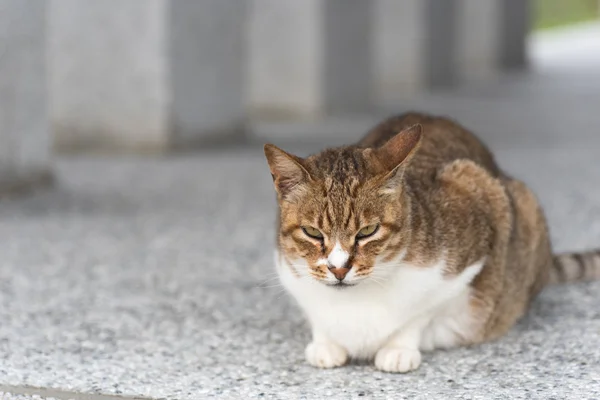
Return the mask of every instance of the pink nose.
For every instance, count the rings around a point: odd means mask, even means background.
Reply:
[[[330,267],[329,269],[339,281],[342,281],[350,270],[350,268],[340,268]]]

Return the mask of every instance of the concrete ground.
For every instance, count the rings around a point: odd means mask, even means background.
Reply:
[[[420,370],[403,376],[381,373],[366,364],[325,371],[313,369],[304,363],[303,350],[309,338],[308,329],[296,307],[277,285],[272,264],[275,206],[272,182],[259,144],[249,148],[208,152],[164,159],[58,159],[56,166],[58,184],[52,191],[41,191],[25,198],[0,201],[0,399],[107,399],[125,397],[156,399],[252,398],[527,399],[600,399],[600,282],[568,285],[547,289],[535,303],[529,315],[502,340],[481,346],[426,354]],[[545,206],[557,250],[600,247],[600,72],[600,68],[568,69],[541,69],[538,74],[511,78],[455,93],[426,96],[399,106],[449,114],[464,121],[488,142],[505,168],[531,185]],[[303,126],[259,125],[256,133],[303,155],[328,144],[356,138],[370,118],[343,123],[334,121],[324,128],[330,135],[294,144],[291,136]]]

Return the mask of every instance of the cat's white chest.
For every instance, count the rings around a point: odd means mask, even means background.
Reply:
[[[391,336],[415,320],[425,316],[431,321],[424,333],[425,347],[433,347],[451,341],[457,330],[464,329],[468,321],[468,284],[481,269],[482,263],[468,268],[460,276],[450,279],[443,275],[443,263],[427,268],[406,266],[394,270],[384,282],[366,281],[352,288],[338,289],[328,287],[310,278],[299,278],[293,275],[287,265],[277,265],[282,283],[296,300],[305,313],[313,328],[313,335],[324,335],[345,348],[352,358],[371,358],[388,341]]]
[[[365,284],[365,290],[338,290],[326,287],[317,288],[309,293],[292,293],[306,313],[313,327],[323,334],[330,338],[334,338],[335,342],[344,347],[352,357],[363,358],[370,358],[386,340],[398,328],[400,315],[396,306],[386,298],[386,292],[378,291]],[[322,292],[318,289],[327,289]]]

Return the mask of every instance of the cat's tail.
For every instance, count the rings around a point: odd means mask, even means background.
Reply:
[[[591,251],[568,253],[563,253],[554,255],[553,260],[552,267],[550,271],[550,284],[555,284],[578,281],[585,281],[600,280],[600,249]]]

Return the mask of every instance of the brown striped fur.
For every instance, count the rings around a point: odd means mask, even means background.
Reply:
[[[557,284],[576,281],[591,281],[600,279],[600,250],[577,253],[568,253],[558,254],[553,257],[553,262],[550,274],[550,284]]]
[[[471,304],[479,322],[477,330],[465,343],[475,343],[495,338],[503,334],[525,313],[530,302],[546,285],[558,282],[600,278],[600,252],[553,256],[545,218],[536,197],[524,184],[501,171],[487,147],[469,131],[450,119],[415,113],[410,113],[382,121],[355,145],[330,149],[303,159],[289,154],[272,145],[265,145],[265,152],[278,193],[279,211],[278,245],[283,256],[299,256],[307,260],[314,279],[323,279],[327,269],[317,261],[332,250],[333,243],[307,237],[300,227],[310,226],[341,239],[344,247],[351,249],[350,262],[360,275],[372,273],[376,257],[395,258],[405,249],[405,262],[425,266],[444,256],[448,260],[446,273],[450,276],[458,274],[466,267],[485,257],[486,262],[481,272],[472,282],[473,294]],[[361,243],[354,238],[361,227],[379,222],[381,231],[376,240]]]

